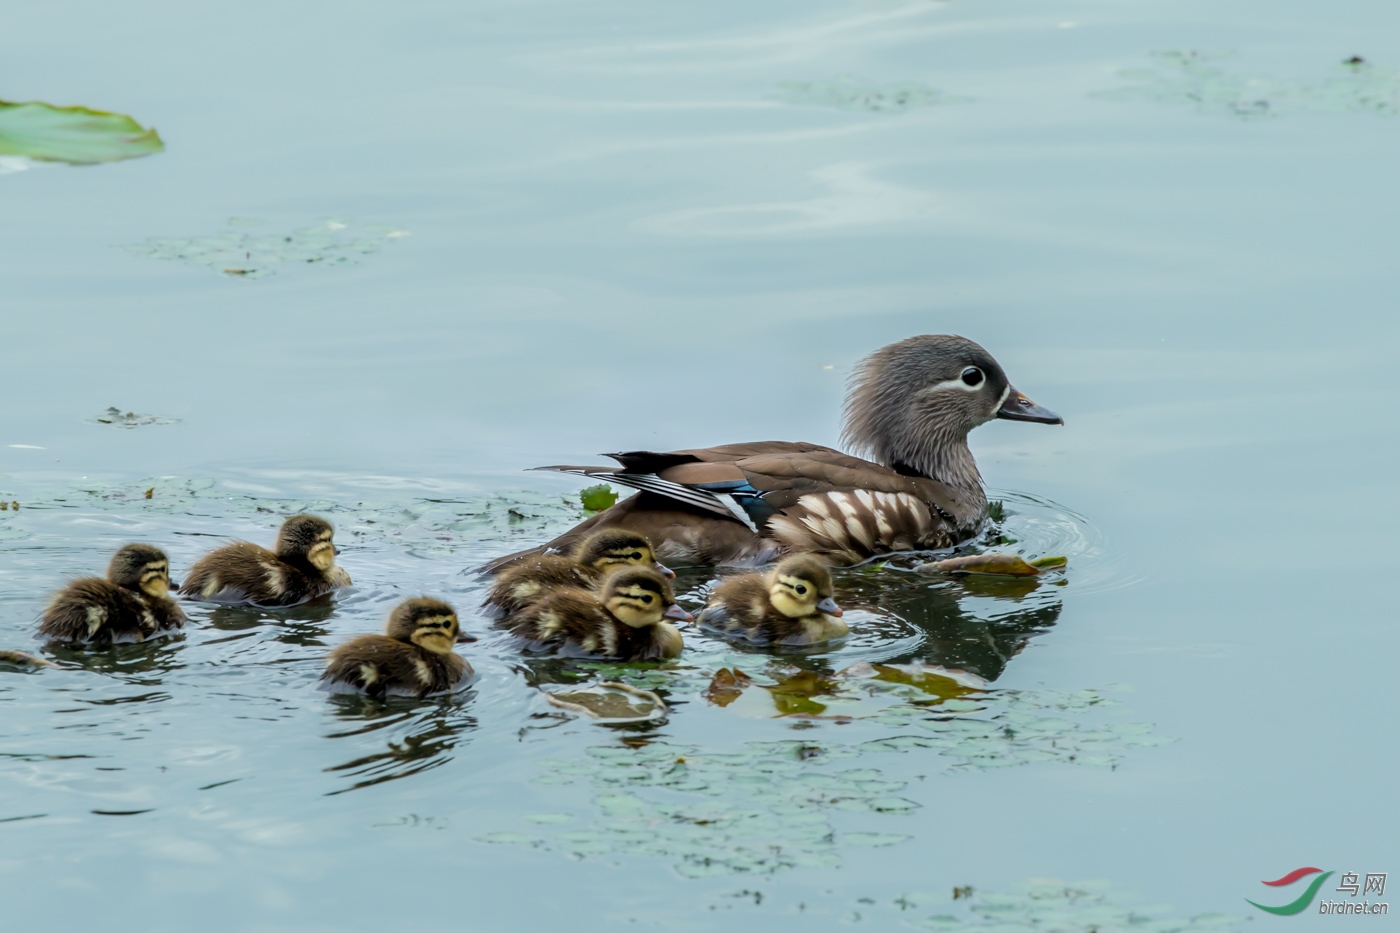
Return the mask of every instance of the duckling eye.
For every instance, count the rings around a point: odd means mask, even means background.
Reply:
[[[634,561],[642,562],[643,556],[640,552],[633,552],[628,555],[628,559]]]
[[[808,590],[806,586],[801,584],[797,584],[794,588],[795,592],[799,595],[805,595]]]
[[[982,383],[984,379],[984,375],[981,370],[976,367],[967,367],[961,374],[961,379],[966,386],[975,387]]]
[[[653,600],[652,596],[648,594],[641,594],[639,597],[640,601],[644,604],[650,605]]]

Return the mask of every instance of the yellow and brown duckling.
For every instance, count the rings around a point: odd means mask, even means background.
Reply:
[[[612,570],[629,565],[651,567],[666,577],[675,577],[674,572],[657,561],[650,543],[645,536],[626,529],[610,528],[588,535],[581,540],[570,555],[558,554],[534,555],[509,567],[497,577],[482,607],[508,615],[516,613],[551,591],[563,587],[592,588]]]
[[[100,645],[137,642],[176,631],[188,620],[179,606],[170,596],[169,560],[162,550],[143,544],[128,544],[119,549],[110,560],[106,579],[92,577],[75,580],[57,593],[43,613],[39,628],[41,634],[54,641]]]
[[[469,663],[452,650],[458,640],[475,641],[474,637],[462,635],[456,612],[450,604],[436,599],[421,597],[407,600],[391,610],[384,635],[361,635],[336,648],[329,657],[321,682],[329,691],[341,693],[357,692],[379,699],[389,696],[423,697],[453,690],[467,684],[475,674]]]
[[[760,644],[807,645],[845,636],[850,631],[833,596],[833,587],[829,568],[819,559],[807,553],[786,557],[766,574],[750,573],[729,577],[716,587],[698,618],[701,625]]]
[[[349,575],[334,562],[337,552],[333,542],[334,529],[330,522],[316,516],[303,514],[290,517],[281,525],[274,552],[248,542],[235,542],[203,556],[191,568],[180,591],[183,596],[205,601],[290,607],[352,584]]]
[[[577,586],[554,589],[509,620],[510,632],[531,642],[562,648],[567,653],[578,653],[628,661],[662,660],[677,657],[683,649],[681,633],[668,620],[691,621],[693,617],[675,602],[674,592],[668,580],[651,567],[627,566],[614,571],[604,578],[594,592]]]

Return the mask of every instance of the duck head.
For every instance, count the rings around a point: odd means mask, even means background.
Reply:
[[[672,586],[660,573],[650,567],[628,566],[612,572],[605,580],[601,589],[600,598],[606,610],[621,623],[633,628],[645,628],[656,625],[664,619],[692,621],[693,617],[675,602]]]
[[[674,578],[674,572],[656,560],[650,541],[644,535],[621,528],[610,528],[597,531],[585,537],[576,548],[574,559],[580,564],[603,574],[619,567],[631,565],[649,567],[669,578]]]
[[[291,516],[281,526],[275,548],[278,557],[289,562],[305,562],[324,572],[334,566],[337,550],[333,543],[334,530],[331,523],[317,516],[303,514]]]
[[[810,554],[799,554],[785,558],[768,575],[768,590],[770,602],[777,611],[790,618],[803,618],[820,614],[839,617],[844,613],[834,600],[832,580],[828,568],[821,560]]]
[[[455,609],[449,604],[440,600],[424,597],[403,601],[391,611],[386,627],[386,633],[389,637],[402,642],[413,644],[428,651],[440,654],[448,654],[461,637],[460,626]]]
[[[132,543],[121,547],[111,559],[107,572],[108,581],[125,589],[137,590],[154,598],[162,599],[167,597],[170,587],[168,558],[164,552],[152,546]]]
[[[860,361],[852,375],[846,402],[843,440],[848,446],[901,473],[930,477],[981,496],[981,479],[967,444],[967,434],[974,428],[996,418],[1063,425],[1061,416],[1037,405],[1012,386],[999,364],[984,348],[965,338],[949,335],[921,335],[886,346]]]

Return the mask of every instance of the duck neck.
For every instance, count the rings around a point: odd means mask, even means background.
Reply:
[[[985,501],[982,479],[965,436],[957,437],[933,435],[920,438],[906,438],[904,444],[894,445],[886,452],[876,450],[876,455],[888,466],[903,474],[929,478],[942,483],[976,500]]]

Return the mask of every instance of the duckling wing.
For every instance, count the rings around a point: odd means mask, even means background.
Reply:
[[[286,587],[287,567],[273,552],[249,542],[238,541],[215,550],[201,557],[191,566],[179,591],[182,596],[212,602],[240,602],[273,603]]]

